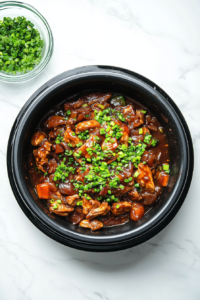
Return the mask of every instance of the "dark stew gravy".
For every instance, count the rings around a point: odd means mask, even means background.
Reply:
[[[167,186],[169,179],[169,159],[168,146],[163,128],[155,117],[137,102],[123,96],[100,92],[85,95],[63,105],[61,110],[59,105],[40,125],[30,141],[32,145],[29,162],[30,176],[38,197],[46,202],[50,212],[59,216],[76,225],[93,230],[98,230],[103,227],[121,225],[130,221],[137,222],[158,200],[163,188]]]

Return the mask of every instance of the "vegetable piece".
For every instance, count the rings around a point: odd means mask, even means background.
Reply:
[[[146,133],[144,139],[144,143],[150,144],[149,143],[150,141],[152,137],[153,136],[148,133]]]
[[[169,179],[169,174],[164,173],[166,172],[161,172],[158,177],[158,180],[159,184],[166,187],[168,183]]]
[[[167,164],[163,164],[163,170],[165,171],[169,171],[169,165]]]
[[[159,141],[160,140],[154,139],[153,138],[151,144],[154,148],[156,145]]]
[[[143,134],[143,128],[139,128],[139,133],[140,135]]]
[[[38,196],[41,199],[49,199],[50,197],[50,190],[49,183],[42,183],[37,185],[36,184],[36,188]]]
[[[144,210],[144,209],[143,205],[142,205],[138,203],[133,203],[130,211],[130,219],[133,221],[137,221],[143,217],[145,211]]]
[[[115,96],[111,99],[110,103],[114,106],[125,106],[126,104],[126,102],[123,96],[121,95],[117,96]]]

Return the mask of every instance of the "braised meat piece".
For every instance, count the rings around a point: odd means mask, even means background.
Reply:
[[[64,135],[64,142],[71,144],[71,145],[73,148],[77,146],[76,145],[80,143],[81,141],[71,129],[72,128],[68,127],[67,128]]]
[[[31,143],[32,146],[37,146],[47,137],[45,133],[40,131],[37,132],[32,136]]]
[[[111,209],[113,215],[115,216],[119,215],[124,214],[129,211],[130,211],[131,207],[132,207],[131,202],[124,201],[124,202],[113,203]]]
[[[100,128],[100,126],[99,122],[95,121],[97,120],[92,120],[90,121],[84,121],[79,123],[76,127],[76,134],[78,134],[87,130],[96,128]]]
[[[155,189],[154,181],[153,180],[152,173],[150,169],[146,164],[140,163],[138,166],[138,176],[136,176],[135,180],[139,183],[141,187],[145,187],[148,190],[153,193]]]
[[[98,208],[94,208],[90,210],[91,211],[87,214],[86,219],[89,219],[90,220],[101,215],[105,215],[110,211],[110,207],[107,202],[103,202]]]
[[[70,213],[68,217],[69,222],[70,222],[75,225],[78,224],[84,219],[85,215],[83,213],[83,209],[79,207],[76,207],[73,212]]]
[[[51,118],[50,116],[44,124],[44,127],[47,129],[52,129],[56,127],[61,125],[66,124],[66,120],[64,120],[64,117],[58,116],[52,116]]]
[[[66,200],[69,205],[73,207],[75,207],[77,202],[78,202],[79,198],[79,195],[75,194],[76,195],[68,196],[67,195]]]
[[[89,199],[88,201],[84,196],[83,198],[83,205],[82,203],[83,208],[83,212],[86,216],[92,209],[98,208],[101,204],[98,200]]]
[[[50,143],[46,140],[44,140],[41,146],[37,149],[33,150],[33,155],[34,155],[37,167],[45,173],[44,167],[43,166],[48,163],[48,159],[47,157],[50,153],[52,144]]]
[[[75,209],[74,208],[66,204],[66,205],[58,203],[59,199],[58,201],[53,201],[55,202],[51,203],[49,208],[50,212],[51,212],[60,216],[66,216],[71,212]]]
[[[144,209],[143,205],[142,205],[138,203],[132,203],[132,206],[130,212],[130,219],[133,221],[137,221],[142,218],[145,212]]]
[[[80,226],[84,228],[88,228],[92,230],[93,231],[98,230],[103,227],[103,223],[101,221],[93,219],[94,220],[89,221],[91,220],[82,220],[79,224]]]

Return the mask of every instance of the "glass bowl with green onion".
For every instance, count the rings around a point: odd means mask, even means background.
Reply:
[[[53,51],[54,45],[52,32],[48,23],[46,20],[35,8],[28,4],[14,1],[6,1],[4,2],[0,2],[0,81],[14,83],[24,82],[32,79],[39,75],[47,65],[51,58]]]

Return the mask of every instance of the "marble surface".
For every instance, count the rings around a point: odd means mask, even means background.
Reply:
[[[0,217],[0,300],[35,300],[52,299],[126,300],[130,299],[151,300],[200,300],[200,219],[199,215],[200,203],[198,190],[200,173],[200,98],[199,80],[200,76],[200,2],[196,0],[142,0],[56,0],[26,0],[37,8],[47,19],[53,31],[55,42],[55,50],[49,65],[39,77],[27,83],[17,85],[13,84],[0,83],[0,126],[1,130],[0,149],[0,176],[1,194]],[[6,150],[8,137],[14,120],[21,108],[33,92],[50,78],[66,70],[80,66],[94,64],[115,65],[133,70],[149,78],[163,88],[174,100],[181,110],[190,128],[193,140],[195,153],[195,162],[194,175],[190,190],[184,204],[175,218],[162,232],[144,244],[124,251],[112,253],[90,253],[78,251],[58,244],[39,231],[25,216],[15,200],[8,181],[6,167]]]

